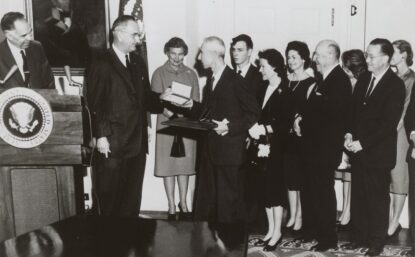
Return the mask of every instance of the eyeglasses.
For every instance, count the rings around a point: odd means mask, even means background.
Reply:
[[[369,55],[368,53],[364,53],[364,55],[365,59],[369,59],[372,60],[378,57],[387,56],[385,54],[374,56]]]
[[[139,32],[133,33],[123,30],[115,30],[113,31],[123,32],[128,34],[133,38],[139,37],[138,38],[140,39],[142,35],[142,33],[137,33]]]

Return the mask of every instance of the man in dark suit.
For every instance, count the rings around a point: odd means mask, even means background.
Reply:
[[[0,78],[2,81],[15,64],[17,66],[18,70],[12,74],[7,81],[0,85],[2,87],[8,88],[12,87],[25,86],[31,88],[55,88],[54,81],[54,77],[42,47],[40,43],[32,40],[32,30],[30,27],[23,14],[16,12],[9,12],[4,15],[1,21],[1,28],[6,37],[4,41],[0,42]]]
[[[225,46],[222,40],[217,37],[207,37],[201,47],[199,58],[205,68],[211,69],[213,73],[212,77],[208,78],[204,91],[202,104],[191,100],[184,107],[190,107],[190,116],[198,117],[205,112],[207,117],[217,124],[216,128],[207,132],[201,155],[201,166],[196,189],[194,209],[194,219],[199,220],[208,220],[227,224],[241,222],[245,219],[242,193],[243,179],[241,168],[244,162],[246,151],[245,146],[249,128],[256,123],[259,113],[259,108],[254,96],[248,92],[248,86],[242,77],[238,75],[224,64]]]
[[[411,256],[415,256],[415,90],[412,90],[408,108],[405,115],[404,120],[404,124],[405,128],[409,141],[409,145],[407,158],[409,173],[409,192],[408,197],[409,215],[409,222],[410,226],[409,228],[411,232],[412,240],[412,245]]]
[[[407,159],[409,171],[409,188],[408,201],[410,220],[410,230],[412,238],[412,245],[411,256],[415,256],[415,90],[412,90],[411,93],[410,100],[404,119],[404,124],[405,128],[409,141],[410,145],[408,151]]]
[[[366,60],[370,73],[364,74],[357,81],[353,97],[348,132],[345,136],[345,148],[354,153],[351,157],[351,163],[353,178],[351,197],[351,216],[353,236],[353,243],[343,246],[349,249],[363,246],[370,247],[366,255],[376,256],[381,253],[386,242],[389,217],[389,197],[390,173],[396,162],[397,134],[397,128],[403,109],[405,94],[405,87],[403,82],[390,68],[390,63],[394,50],[392,45],[387,39],[375,39],[367,47]]]
[[[257,92],[261,85],[264,85],[264,82],[258,68],[254,66],[250,63],[250,59],[252,54],[253,48],[253,44],[252,40],[247,34],[242,34],[232,39],[231,47],[231,51],[232,63],[235,68],[235,72],[245,78],[248,85],[249,92],[255,96],[256,96]]]
[[[318,251],[324,251],[328,249],[337,247],[336,220],[336,198],[334,188],[334,171],[341,161],[343,145],[343,139],[346,128],[346,122],[344,118],[347,113],[352,91],[350,80],[339,64],[340,50],[338,44],[330,39],[319,42],[316,48],[314,58],[317,68],[323,79],[317,82],[311,92],[305,107],[297,118],[295,124],[300,123],[300,129],[295,125],[297,134],[301,135],[302,152],[301,157],[304,167],[304,185],[301,191],[301,198],[303,214],[303,240],[308,241],[316,238],[318,242],[314,249]]]
[[[245,34],[240,34],[232,39],[231,46],[231,57],[235,72],[244,78],[248,86],[249,92],[256,97],[259,91],[266,88],[265,82],[262,78],[262,76],[257,67],[251,64],[250,61],[253,49],[253,43],[251,37]],[[244,173],[246,183],[244,191],[244,195],[247,215],[247,221],[254,222],[258,219],[259,215],[263,215],[263,209],[259,207],[258,197],[260,197],[261,180],[256,170],[251,170],[248,164],[245,164]]]
[[[138,25],[132,16],[124,15],[116,19],[113,25],[112,30],[114,40],[112,46],[103,56],[93,61],[88,77],[87,94],[93,118],[93,133],[97,140],[98,155],[95,161],[95,187],[98,197],[95,208],[103,215],[131,217],[137,217],[140,209],[142,186],[148,147],[147,122],[147,111],[161,112],[163,107],[159,99],[159,95],[151,91],[146,68],[144,62],[135,51],[137,45],[140,41],[140,31]]]

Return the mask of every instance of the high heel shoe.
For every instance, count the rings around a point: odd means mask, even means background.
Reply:
[[[179,219],[182,220],[191,220],[192,218],[192,213],[190,212],[184,212],[180,204],[180,203],[179,201],[178,206],[180,212],[179,215]]]
[[[402,228],[401,224],[398,224],[398,225],[394,232],[393,233],[393,234],[387,236],[390,238],[394,237],[398,235],[399,235],[400,232]]]
[[[266,240],[260,239],[254,243],[254,246],[266,246],[270,240],[270,238]]]
[[[263,249],[263,251],[269,252],[270,251],[274,251],[277,247],[282,241],[282,235],[274,245],[271,245],[267,244]]]
[[[171,221],[175,221],[176,219],[176,214],[170,214],[169,212],[167,220]]]

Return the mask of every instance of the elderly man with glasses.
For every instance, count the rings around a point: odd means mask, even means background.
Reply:
[[[108,216],[137,217],[140,209],[142,185],[148,148],[147,119],[147,112],[162,113],[163,107],[159,99],[159,95],[151,91],[146,67],[142,59],[135,50],[140,41],[141,32],[137,23],[132,16],[124,15],[116,19],[113,25],[112,30],[114,40],[112,45],[103,56],[93,60],[88,77],[87,93],[89,105],[92,112],[93,128],[93,135],[97,139],[96,144],[98,153],[94,161],[95,175],[96,173],[95,187],[97,194],[94,209],[103,215]]]
[[[389,219],[389,195],[390,173],[396,162],[397,127],[402,113],[405,95],[405,87],[403,82],[390,68],[390,61],[394,51],[392,44],[388,40],[379,38],[373,40],[367,48],[366,59],[370,73],[362,74],[356,83],[350,115],[348,132],[345,136],[344,147],[352,153],[351,160],[353,179],[351,194],[351,216],[353,236],[353,242],[342,247],[349,249],[353,249],[361,247],[369,247],[366,256],[376,256],[381,253],[386,242]]]

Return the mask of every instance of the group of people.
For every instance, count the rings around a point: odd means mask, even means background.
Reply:
[[[288,42],[284,57],[277,49],[266,49],[258,53],[258,69],[250,63],[253,46],[250,36],[242,34],[234,38],[231,44],[231,55],[233,70],[224,64],[225,44],[219,37],[206,37],[201,47],[199,59],[205,68],[210,68],[213,74],[207,78],[202,104],[193,99],[181,105],[175,102],[175,107],[183,108],[182,114],[197,118],[204,109],[209,111],[211,121],[218,125],[215,129],[207,133],[207,140],[202,143],[202,155],[195,199],[194,218],[204,220],[215,219],[220,222],[235,223],[248,220],[253,208],[259,205],[265,207],[268,224],[268,230],[264,237],[254,243],[267,251],[273,251],[282,240],[283,209],[289,206],[289,216],[285,226],[301,231],[302,237],[298,239],[304,242],[316,240],[315,250],[322,251],[337,247],[337,229],[349,228],[354,236],[352,242],[341,247],[348,249],[367,247],[369,256],[380,255],[388,238],[400,232],[399,219],[409,187],[408,168],[412,161],[412,146],[415,100],[410,97],[415,78],[413,71],[409,68],[412,64],[412,48],[406,40],[389,41],[380,37],[371,41],[365,52],[357,49],[342,52],[334,40],[324,40],[318,43],[312,57],[306,43],[297,41]],[[337,220],[337,207],[334,186],[335,178],[343,179],[344,183],[343,214]],[[165,99],[169,92],[164,92],[161,98]]]
[[[323,251],[337,247],[336,221],[337,216],[334,186],[335,175],[344,181],[344,208],[339,220],[340,226],[350,223],[354,241],[341,247],[352,249],[364,246],[369,248],[367,255],[375,256],[381,253],[388,237],[400,231],[399,219],[408,190],[411,209],[415,201],[414,178],[415,166],[413,146],[415,139],[415,93],[411,90],[415,80],[415,74],[411,69],[413,54],[410,44],[402,39],[393,42],[380,38],[371,41],[365,52],[354,49],[341,53],[339,46],[334,40],[324,40],[318,43],[312,56],[306,43],[298,41],[289,42],[283,54],[274,48],[258,52],[258,68],[250,63],[253,47],[251,38],[244,34],[233,38],[230,49],[232,68],[225,63],[226,46],[222,39],[215,36],[204,38],[198,58],[208,75],[202,95],[199,95],[198,77],[194,71],[182,63],[189,49],[182,39],[174,37],[165,44],[164,52],[169,60],[154,72],[150,83],[145,63],[136,51],[140,38],[140,28],[132,16],[122,15],[112,24],[113,43],[106,52],[92,59],[86,78],[87,98],[92,114],[92,127],[97,153],[94,163],[95,210],[102,215],[136,217],[140,211],[141,194],[148,144],[149,112],[158,113],[155,175],[163,178],[169,205],[169,218],[176,219],[176,207],[174,197],[175,181],[178,181],[180,197],[179,210],[184,219],[190,217],[186,199],[189,175],[196,174],[196,141],[182,130],[165,128],[160,122],[182,116],[199,119],[214,125],[213,129],[199,133],[200,159],[192,218],[236,226],[256,218],[256,209],[260,206],[265,208],[269,228],[263,239],[256,242],[266,251],[273,251],[282,240],[283,210],[289,207],[289,216],[285,226],[301,231],[303,242],[318,240],[314,250]],[[1,19],[1,28],[7,38],[0,45],[0,77],[4,78],[14,64],[19,68],[2,87],[27,86],[33,88],[53,87],[53,76],[41,45],[32,40],[30,27],[22,14],[10,11]],[[191,98],[183,103],[175,102],[170,87],[174,81],[191,87]],[[411,232],[415,237],[415,228],[411,225]],[[411,220],[415,220],[413,210]]]

